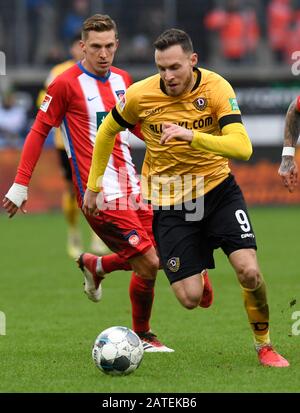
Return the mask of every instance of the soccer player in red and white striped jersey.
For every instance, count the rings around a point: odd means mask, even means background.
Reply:
[[[96,132],[100,124],[107,114],[124,95],[126,88],[132,83],[128,73],[112,66],[113,59],[118,46],[118,38],[116,24],[109,16],[96,14],[83,23],[81,47],[85,58],[57,77],[49,86],[34,123],[26,139],[14,183],[3,200],[3,206],[12,218],[19,208],[24,212],[29,182],[47,136],[52,127],[62,127],[65,147],[71,164],[73,182],[76,189],[78,203],[81,208],[89,172]],[[155,248],[155,243],[152,233],[152,209],[140,201],[140,185],[131,156],[129,142],[130,130],[119,133],[102,182],[105,207],[97,217],[85,216],[96,234],[116,253],[107,256],[99,257],[86,253],[80,256],[78,263],[84,273],[85,281],[85,291],[91,300],[99,301],[101,297],[101,282],[107,273],[120,269],[133,269],[129,290],[132,306],[133,329],[139,334],[143,341],[145,351],[174,351],[161,343],[151,331],[149,323],[154,295],[154,285],[159,263]],[[131,203],[140,205],[139,209],[127,207]]]

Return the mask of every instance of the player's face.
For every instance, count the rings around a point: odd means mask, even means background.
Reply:
[[[84,56],[83,64],[86,69],[92,73],[99,76],[104,76],[109,70],[113,62],[114,56],[118,46],[118,40],[116,39],[115,32],[113,30],[102,32],[92,31],[88,32],[87,40],[81,41],[81,45]]]
[[[186,53],[180,45],[174,45],[162,51],[157,49],[155,52],[155,61],[161,77],[164,83],[168,96],[179,96],[186,92],[191,90],[194,84],[193,68],[197,63],[197,53]]]

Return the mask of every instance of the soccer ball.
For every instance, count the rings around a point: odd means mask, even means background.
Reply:
[[[114,326],[103,331],[98,335],[93,346],[92,355],[95,364],[103,373],[111,375],[126,375],[131,373],[138,368],[142,360],[144,351],[142,343],[139,337],[130,328],[119,326]]]

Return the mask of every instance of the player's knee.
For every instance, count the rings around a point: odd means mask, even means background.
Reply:
[[[155,255],[150,255],[152,256],[145,257],[145,259],[140,263],[138,272],[141,277],[147,279],[155,279],[159,268],[159,260],[157,256]]]
[[[184,298],[180,298],[180,301],[181,303],[186,309],[191,310],[198,307],[199,305],[200,300],[199,296],[185,296]]]
[[[238,272],[239,281],[244,288],[255,289],[258,285],[260,281],[260,274],[258,268],[255,266],[246,266]]]

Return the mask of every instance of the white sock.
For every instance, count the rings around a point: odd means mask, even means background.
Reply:
[[[102,257],[98,257],[96,267],[96,273],[99,275],[103,276],[105,273],[102,266]]]

